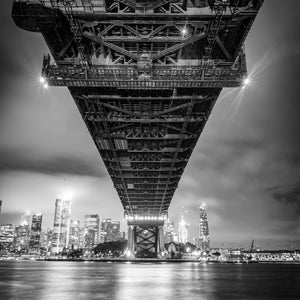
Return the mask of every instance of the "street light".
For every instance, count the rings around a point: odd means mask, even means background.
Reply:
[[[41,76],[39,79],[40,83],[44,84],[46,82],[45,78]]]
[[[250,78],[246,77],[248,78],[244,78],[243,83],[242,89],[243,88],[244,88],[250,84],[251,82]]]

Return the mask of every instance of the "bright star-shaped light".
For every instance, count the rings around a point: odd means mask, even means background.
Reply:
[[[246,88],[245,87],[250,85],[251,81],[250,78],[246,77],[248,78],[244,78],[243,81],[243,83],[242,88]]]
[[[250,83],[250,79],[249,78],[245,78],[243,82],[245,86],[246,85],[249,85]]]
[[[40,83],[44,84],[46,80],[45,79],[45,78],[41,76],[39,79]]]

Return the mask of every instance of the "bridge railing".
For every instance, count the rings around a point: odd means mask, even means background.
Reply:
[[[241,85],[246,75],[246,64],[244,55],[240,55],[237,63],[233,66],[220,66],[213,64],[208,64],[204,66],[204,63],[197,66],[186,65],[172,66],[153,66],[149,69],[142,70],[135,65],[93,65],[88,68],[81,65],[51,65],[49,58],[45,59],[42,75],[49,85],[57,86],[78,87],[116,87],[122,89],[171,89],[179,87],[189,88],[202,87],[237,87]]]

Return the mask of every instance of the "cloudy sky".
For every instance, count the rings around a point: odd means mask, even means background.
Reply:
[[[214,109],[182,178],[169,210],[169,216],[177,225],[181,214],[190,223],[189,238],[197,235],[198,207],[201,201],[207,205],[212,246],[240,246],[249,247],[252,239],[262,248],[300,247],[300,135],[299,131],[300,99],[300,23],[299,18],[300,0],[287,0],[283,6],[281,0],[266,0],[247,38],[246,47],[248,67],[253,83],[247,91],[224,89]],[[42,90],[38,81],[41,68],[43,54],[49,52],[41,34],[27,32],[17,28],[10,17],[12,0],[1,4],[0,19],[0,171],[0,198],[3,202],[0,223],[18,223],[19,216],[27,210],[44,213],[44,227],[50,227],[53,222],[55,198],[64,191],[73,193],[72,217],[83,220],[83,214],[98,213],[103,218],[123,219],[123,211],[109,176],[74,103],[66,88],[51,87],[47,90]]]

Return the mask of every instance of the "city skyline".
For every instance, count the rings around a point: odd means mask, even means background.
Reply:
[[[127,233],[127,228],[120,228],[121,220],[113,220],[109,217],[105,216],[100,217],[98,213],[87,214],[83,214],[80,219],[74,219],[71,212],[72,202],[72,196],[69,194],[66,195],[62,193],[56,197],[56,199],[53,203],[55,207],[53,210],[53,214],[54,224],[53,222],[47,226],[43,225],[41,230],[52,230],[61,223],[60,219],[66,219],[62,216],[63,214],[68,215],[68,221],[64,220],[65,223],[70,222],[66,227],[70,229],[69,236],[72,236],[71,231],[73,227],[78,227],[85,231],[85,235],[90,235],[89,230],[93,231],[97,228],[100,228],[98,234],[92,233],[92,240],[94,240],[94,244],[106,241],[105,237],[101,236],[101,231],[106,232],[108,228],[105,228],[107,223],[112,226],[112,230],[116,229],[118,231]],[[167,219],[164,225],[165,229],[164,234],[170,233],[169,228],[171,223],[171,231],[174,231],[175,239],[171,238],[169,241],[167,237],[165,243],[173,242],[178,243],[178,237],[182,223],[184,227],[186,227],[184,235],[186,241],[181,243],[191,242],[199,236],[199,232],[194,236],[188,233],[188,228],[190,225],[183,220],[183,215],[181,215],[181,219],[178,225],[178,230],[174,230],[174,221]],[[10,222],[9,220],[5,224],[0,223],[0,225],[13,225],[17,227],[27,226],[29,228],[31,227],[34,216],[42,216],[42,213],[30,210],[26,210],[22,214],[18,216],[18,222]],[[188,218],[187,211],[184,215]],[[64,203],[68,198],[67,205]],[[197,226],[200,226],[199,219]],[[114,227],[118,225],[118,229]],[[124,232],[120,229],[126,230]],[[201,207],[204,204],[200,204]]]
[[[246,41],[249,73],[253,83],[246,91],[224,89],[202,134],[176,192],[169,211],[170,218],[178,224],[183,210],[192,215],[189,224],[196,224],[188,230],[195,236],[198,230],[198,204],[205,201],[209,208],[210,237],[212,246],[231,243],[247,247],[253,238],[265,248],[288,247],[292,244],[299,248],[300,222],[300,179],[299,135],[297,127],[300,108],[297,99],[299,92],[298,79],[300,47],[298,16],[299,3],[294,0],[291,6],[282,6],[281,1],[265,1]],[[53,221],[52,212],[53,201],[59,192],[68,189],[73,193],[73,218],[83,220],[81,215],[96,212],[106,217],[122,220],[123,212],[120,202],[102,162],[67,89],[63,88],[49,88],[43,91],[38,81],[40,74],[43,54],[49,52],[41,35],[24,31],[16,27],[10,16],[12,0],[7,2],[1,12],[1,27],[2,47],[1,51],[0,132],[0,198],[3,202],[0,223],[15,222],[30,207],[43,214],[43,222],[50,225]],[[275,23],[276,18],[284,21]]]

